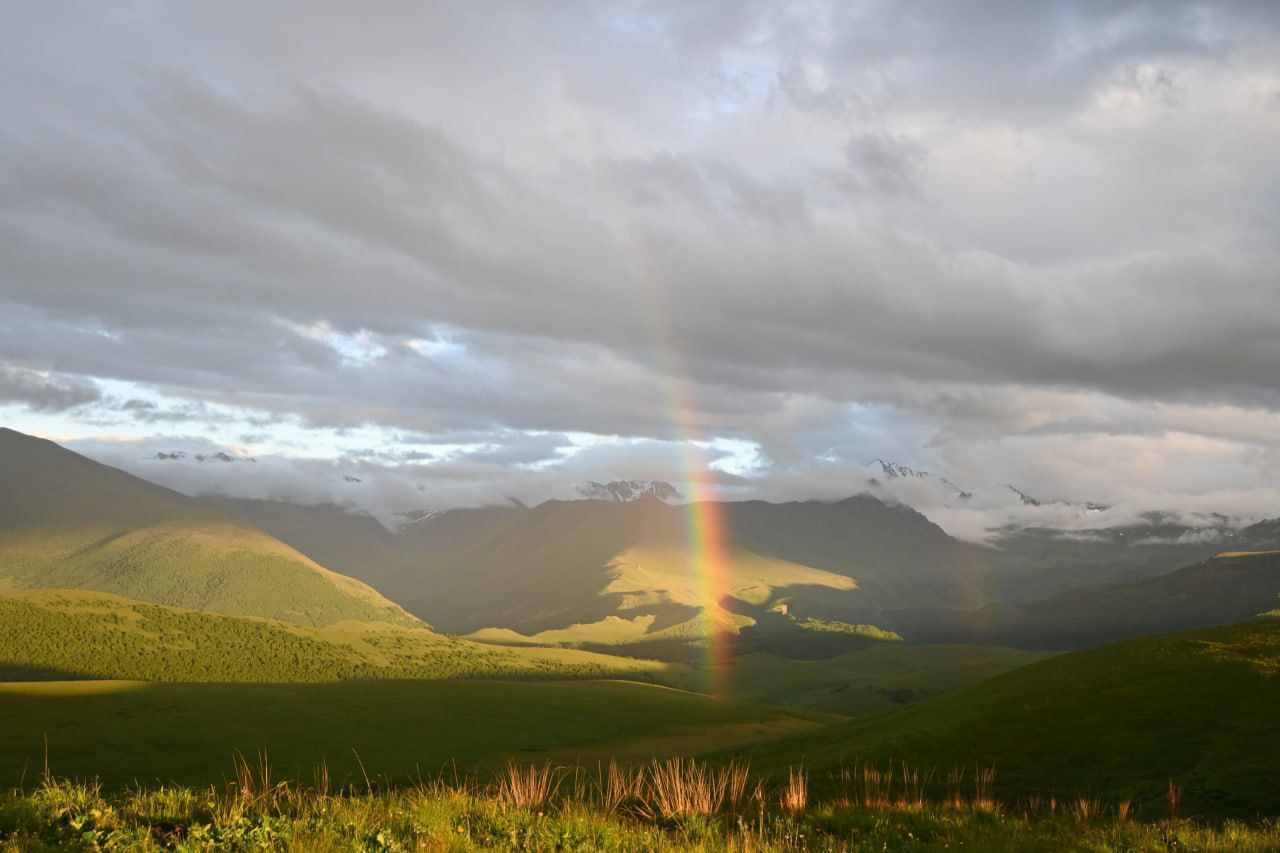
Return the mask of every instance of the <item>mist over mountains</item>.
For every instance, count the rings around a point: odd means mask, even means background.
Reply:
[[[246,448],[226,448],[195,442],[185,449],[170,441],[171,450],[154,453],[130,443],[72,442],[68,445],[142,477],[192,495],[212,495],[259,500],[282,500],[305,505],[332,504],[371,514],[392,530],[404,522],[404,514],[509,504],[513,500],[531,507],[549,499],[633,500],[645,494],[675,504],[687,498],[679,486],[686,474],[663,454],[651,458],[641,450],[617,464],[609,455],[559,467],[518,471],[514,476],[493,480],[477,469],[443,489],[415,477],[413,465],[387,465],[347,457],[323,461],[250,454]],[[1231,531],[1280,514],[1280,493],[1255,492],[1242,502],[1239,494],[1215,493],[1193,496],[1143,491],[1140,483],[1115,483],[1114,494],[1129,496],[1103,503],[1086,494],[1073,500],[1002,481],[997,471],[962,479],[943,469],[924,470],[878,457],[818,485],[777,476],[741,476],[718,470],[711,478],[722,500],[837,500],[865,491],[887,501],[912,506],[958,539],[989,543],[1013,530],[1044,528],[1088,537],[1093,531],[1149,525],[1154,517],[1183,528],[1179,535],[1224,542]],[[596,474],[595,464],[608,466],[598,479],[583,474]],[[637,477],[610,477],[612,472],[637,472]],[[248,464],[225,464],[224,457]]]

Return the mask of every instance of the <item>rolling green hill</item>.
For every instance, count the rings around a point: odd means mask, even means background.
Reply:
[[[416,620],[363,583],[328,570],[245,521],[184,496],[84,458],[53,443],[6,429],[0,429],[0,479],[6,486],[0,494],[0,589],[89,589],[157,603],[226,614],[260,616],[309,625],[323,625],[348,620],[414,624]]]
[[[315,628],[256,618],[224,616],[133,601],[95,592],[68,590],[0,594],[0,681],[81,678],[197,682],[306,682],[362,679],[521,678],[621,677],[683,686],[691,675],[684,666],[566,649],[500,648],[437,634],[425,628],[354,622]]]
[[[174,781],[193,785],[216,784],[231,776],[236,751],[256,762],[259,748],[267,751],[274,781],[291,778],[311,782],[314,766],[324,760],[335,782],[364,783],[355,752],[370,776],[403,783],[455,767],[460,774],[495,767],[506,760],[584,762],[688,753],[709,745],[734,746],[819,726],[808,716],[713,699],[667,688],[620,682],[383,681],[324,684],[150,684],[118,681],[0,684],[0,784],[10,786],[35,779],[43,765],[47,738],[50,769],[59,776],[101,779],[108,786]]]
[[[848,723],[750,749],[746,755],[757,768],[779,772],[801,760],[814,772],[815,782],[857,762],[903,761],[919,767],[946,769],[978,763],[998,769],[996,792],[1004,797],[1089,795],[1146,802],[1160,801],[1171,778],[1184,789],[1184,806],[1190,812],[1251,816],[1274,813],[1280,752],[1280,619],[1260,619],[1242,624],[1136,639],[1049,659],[891,714]]]
[[[1260,552],[1226,552],[1206,561],[1152,579],[1066,592],[1033,604],[992,604],[975,611],[889,613],[885,621],[911,640],[918,642],[993,643],[1021,648],[1062,650],[1078,648],[1135,636],[1223,624],[1247,619],[1280,606],[1280,551]]]

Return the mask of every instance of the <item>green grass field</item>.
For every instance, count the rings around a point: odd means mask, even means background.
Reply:
[[[747,750],[753,765],[778,774],[802,760],[818,781],[856,762],[897,760],[942,770],[977,763],[998,769],[998,792],[1005,796],[1091,796],[1149,802],[1161,799],[1171,778],[1184,789],[1187,808],[1208,814],[1274,815],[1280,801],[1280,620],[1262,619],[1238,625],[1137,639],[1049,659],[891,714],[842,724]]]
[[[60,777],[99,778],[109,786],[163,782],[199,785],[219,783],[231,775],[236,751],[255,759],[259,749],[266,749],[275,777],[310,780],[314,766],[324,760],[336,782],[362,779],[354,749],[370,775],[403,783],[420,773],[430,776],[455,765],[462,772],[491,767],[510,758],[593,762],[613,756],[634,759],[734,746],[819,726],[812,716],[723,701],[668,688],[613,681],[574,682],[382,681],[321,684],[150,684],[139,682],[53,682],[0,684],[0,788],[35,780],[43,768],[46,738],[50,769]]]
[[[730,672],[715,681],[728,684],[732,696],[738,700],[772,706],[797,707],[841,715],[861,717],[887,712],[982,680],[1045,658],[1043,654],[994,647],[935,645],[909,645],[901,643],[877,642],[829,658],[798,660],[760,652],[733,658],[724,668]]]

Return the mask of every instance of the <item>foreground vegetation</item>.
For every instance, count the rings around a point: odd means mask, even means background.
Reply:
[[[366,778],[357,788],[333,789],[323,765],[317,766],[309,786],[273,782],[269,760],[238,760],[233,779],[220,788],[151,788],[106,795],[98,785],[46,779],[32,790],[0,795],[0,849],[24,850],[49,845],[97,849],[409,849],[746,850],[862,850],[967,848],[989,850],[1273,850],[1280,846],[1276,822],[1207,824],[1178,814],[1177,789],[1171,790],[1163,816],[1140,816],[1124,802],[1107,805],[1087,799],[1002,806],[991,796],[989,772],[951,773],[947,796],[931,800],[921,793],[919,772],[867,768],[846,776],[847,787],[837,796],[818,803],[810,798],[804,772],[794,768],[782,785],[768,787],[739,766],[714,767],[676,759],[629,768],[612,763],[588,768],[510,764],[484,784],[461,779],[424,781],[393,790]]]

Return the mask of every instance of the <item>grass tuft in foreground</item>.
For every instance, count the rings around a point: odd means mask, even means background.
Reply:
[[[1205,824],[1177,814],[1177,789],[1171,789],[1167,816],[1138,821],[1127,803],[1111,805],[1083,798],[1070,802],[1042,801],[1011,808],[998,805],[990,796],[991,773],[950,774],[945,798],[929,798],[924,774],[901,768],[861,768],[848,774],[849,787],[838,800],[815,802],[809,797],[804,769],[793,768],[780,788],[752,778],[743,765],[708,765],[682,758],[633,766],[612,763],[591,768],[509,764],[487,784],[463,779],[422,781],[402,789],[382,788],[374,779],[344,790],[332,791],[325,765],[317,765],[311,786],[274,781],[267,756],[237,757],[234,778],[223,788],[158,787],[108,794],[98,785],[45,778],[34,790],[0,794],[0,850],[24,850],[52,845],[97,849],[409,849],[748,850],[858,850],[967,848],[1007,850],[1273,850],[1280,847],[1276,822]]]

